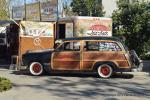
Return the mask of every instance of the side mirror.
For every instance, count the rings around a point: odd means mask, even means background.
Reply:
[[[55,48],[57,48],[62,42],[62,40],[56,40],[55,43]]]
[[[56,43],[54,48],[57,49],[60,44],[61,43]]]

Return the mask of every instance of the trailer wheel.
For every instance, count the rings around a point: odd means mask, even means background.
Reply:
[[[30,62],[29,69],[30,73],[33,75],[38,76],[42,74],[44,70],[43,71],[43,67],[41,63],[37,62],[32,62],[31,64]]]
[[[100,77],[104,78],[108,78],[111,77],[111,76],[113,72],[113,70],[111,66],[107,64],[102,64],[104,65],[100,65],[97,69],[97,71]]]

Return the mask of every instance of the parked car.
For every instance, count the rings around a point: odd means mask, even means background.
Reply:
[[[24,66],[29,66],[27,67],[32,75],[40,75],[45,71],[43,70],[48,70],[49,72],[54,71],[65,71],[70,72],[74,71],[83,72],[97,72],[100,77],[105,78],[109,78],[115,72],[123,72],[132,71],[132,69],[139,68],[139,66],[140,62],[138,57],[136,56],[133,57],[124,45],[118,38],[112,37],[81,37],[77,38],[69,38],[62,40],[62,43],[54,50],[35,51],[31,51],[24,54],[23,54],[22,58],[22,62]]]

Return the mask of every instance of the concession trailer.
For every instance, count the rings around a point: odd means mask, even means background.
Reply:
[[[15,68],[19,70],[21,69],[22,57],[23,54],[30,51],[50,49],[54,50],[56,46],[57,40],[73,37],[81,37],[96,36],[111,37],[112,35],[112,20],[111,18],[97,17],[87,17],[79,16],[77,17],[61,18],[60,17],[58,21],[54,21],[56,20],[42,22],[38,21],[17,21],[17,23],[11,23],[9,29],[10,30],[6,33],[8,34],[7,36],[9,37],[8,42],[10,46],[8,49],[9,49],[11,66],[16,66]]]

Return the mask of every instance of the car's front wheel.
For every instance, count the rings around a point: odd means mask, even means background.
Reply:
[[[42,64],[38,62],[32,62],[31,64],[30,62],[29,69],[30,73],[33,75],[38,76],[42,74],[44,70]]]
[[[107,64],[103,64],[103,65],[98,66],[97,71],[100,77],[104,78],[108,78],[111,77],[111,76],[113,72],[113,70],[111,66]]]

